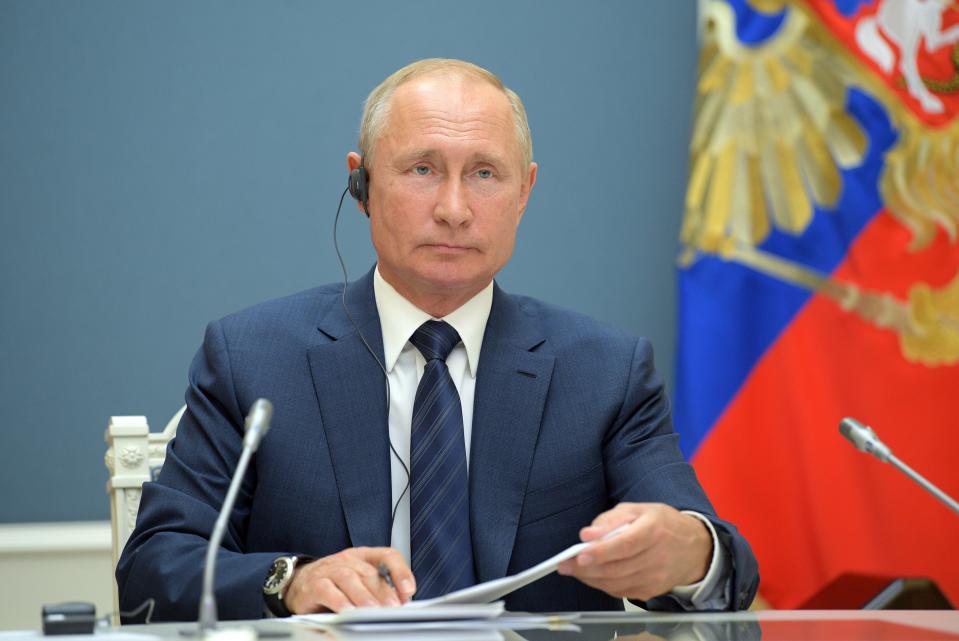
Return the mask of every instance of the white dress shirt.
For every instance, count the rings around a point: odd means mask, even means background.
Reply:
[[[374,295],[382,330],[384,366],[388,374],[389,394],[389,437],[391,445],[391,474],[392,504],[395,514],[391,536],[391,546],[400,551],[409,564],[410,560],[410,510],[409,459],[413,405],[416,391],[425,367],[425,358],[408,339],[427,320],[443,320],[457,330],[462,342],[455,347],[445,361],[461,401],[467,465],[468,471],[476,377],[483,339],[492,304],[493,290],[492,282],[461,307],[441,319],[435,318],[412,304],[383,279],[377,266],[374,275]],[[722,609],[728,601],[729,581],[726,555],[718,553],[721,548],[715,531],[709,520],[695,512],[687,512],[705,522],[713,538],[713,556],[709,570],[703,580],[693,585],[676,587],[671,593],[686,609],[702,608]]]

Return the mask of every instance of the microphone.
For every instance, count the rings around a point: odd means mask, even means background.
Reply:
[[[244,428],[243,450],[223,504],[217,518],[207,549],[199,611],[198,627],[200,636],[206,636],[217,628],[217,611],[214,590],[214,583],[216,556],[226,530],[228,517],[233,508],[240,484],[252,455],[269,429],[273,410],[272,403],[261,397],[254,402],[246,418]]]
[[[841,420],[839,427],[839,432],[859,450],[875,456],[884,463],[889,461],[891,454],[890,449],[881,442],[873,430],[869,427],[864,425],[854,418],[847,417]]]
[[[874,431],[854,418],[846,417],[841,420],[839,426],[840,433],[858,449],[874,456],[884,463],[889,462],[930,493],[944,503],[959,515],[959,504],[953,499],[893,455],[889,447],[882,443]]]
[[[245,433],[243,444],[244,448],[248,448],[254,453],[269,429],[272,416],[273,408],[272,404],[267,399],[261,398],[254,402],[246,418],[244,427]]]

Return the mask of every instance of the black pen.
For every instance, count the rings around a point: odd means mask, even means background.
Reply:
[[[381,578],[386,582],[389,587],[395,590],[396,588],[394,583],[389,569],[384,562],[380,562],[378,565],[378,573]]]

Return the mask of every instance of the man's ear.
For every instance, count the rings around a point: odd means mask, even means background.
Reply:
[[[353,186],[352,176],[354,171],[363,166],[363,158],[356,152],[351,151],[346,156],[350,185]],[[368,186],[368,174],[362,183],[362,187],[366,192],[365,202],[357,196],[351,188],[351,193],[357,201],[357,207],[365,216],[369,217],[368,206],[369,197]]]
[[[347,159],[348,172],[350,172],[354,169],[358,168],[362,163],[362,156],[356,152],[352,151],[347,154],[346,161]]]
[[[535,162],[531,162],[529,166],[529,173],[521,188],[519,218],[521,219],[525,211],[531,191],[536,182],[538,167]],[[518,218],[517,223],[520,222]]]

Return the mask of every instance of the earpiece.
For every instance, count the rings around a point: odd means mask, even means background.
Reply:
[[[349,173],[348,188],[351,196],[361,203],[366,214],[369,218],[368,203],[368,173],[361,160],[361,165]]]

